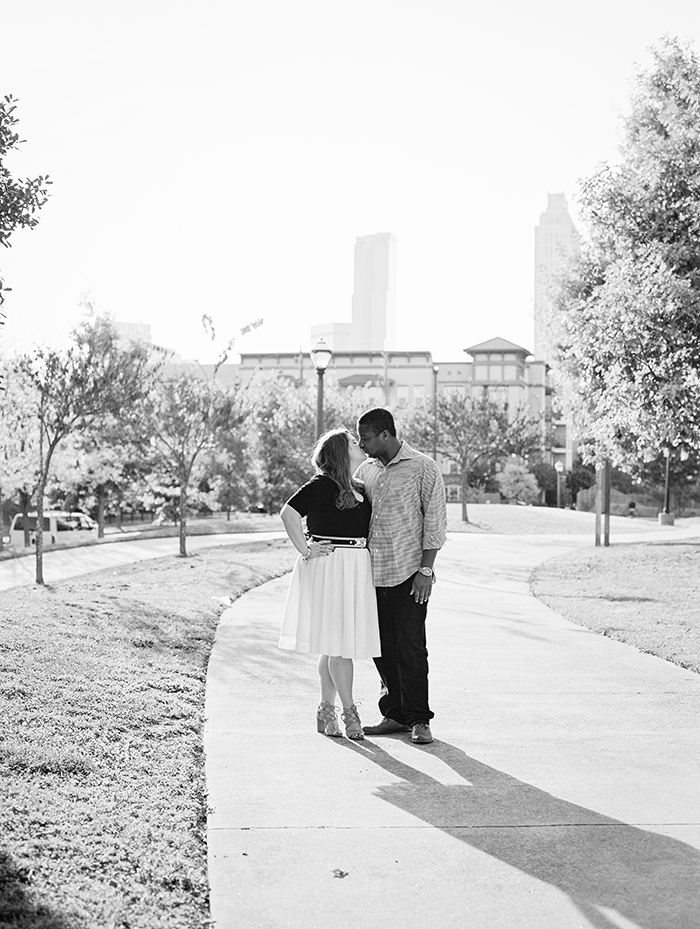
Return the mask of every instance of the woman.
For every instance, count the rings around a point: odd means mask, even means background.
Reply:
[[[317,473],[286,502],[280,514],[289,538],[300,554],[295,565],[287,598],[279,643],[280,648],[320,655],[318,666],[321,689],[321,701],[317,713],[317,730],[333,737],[341,737],[335,706],[336,694],[341,698],[346,737],[362,741],[364,735],[353,697],[354,659],[369,659],[380,655],[377,609],[369,555],[366,545],[371,510],[369,502],[362,493],[362,486],[352,479],[353,473],[366,457],[353,437],[345,428],[328,431],[319,439],[311,459]],[[306,516],[306,535],[301,521]]]

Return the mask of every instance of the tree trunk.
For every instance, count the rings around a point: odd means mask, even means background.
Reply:
[[[183,482],[180,487],[179,516],[179,553],[181,557],[187,557],[186,544],[186,521],[187,491],[187,482]]]
[[[36,574],[35,579],[36,584],[44,585],[43,566],[43,511],[44,481],[42,478],[37,489],[37,519],[35,541]]]
[[[40,476],[37,491],[37,519],[36,542],[36,583],[44,586],[43,565],[43,515],[44,493],[50,470],[51,460],[57,444],[57,440],[50,444],[47,450],[45,458],[43,452],[43,436],[40,445]]]
[[[0,491],[0,551],[4,551],[4,522],[2,512],[2,495]]]
[[[105,505],[107,496],[104,485],[100,485],[96,488],[97,502],[97,512],[98,538],[100,539],[104,538]]]
[[[30,532],[28,522],[29,517],[28,516],[30,500],[30,495],[24,491],[20,491],[20,503],[23,520],[24,547],[27,548],[30,546]]]
[[[469,523],[467,505],[468,486],[466,476],[465,478],[466,471],[462,472],[461,492],[462,521],[468,523]]]

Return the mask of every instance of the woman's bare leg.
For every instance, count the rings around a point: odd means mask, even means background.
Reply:
[[[334,706],[337,694],[337,690],[329,670],[329,656],[322,654],[319,658],[318,667],[321,689],[321,702],[326,702]]]
[[[335,656],[328,657],[328,666],[329,674],[335,689],[340,697],[343,708],[347,709],[354,705],[353,695],[354,665],[352,659]]]

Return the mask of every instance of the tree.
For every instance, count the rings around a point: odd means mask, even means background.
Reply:
[[[27,514],[38,483],[37,454],[39,439],[38,425],[33,416],[34,391],[32,387],[19,373],[12,371],[7,377],[4,391],[0,391],[0,500],[18,494],[23,517],[25,547],[30,544]],[[0,524],[0,537],[3,529]]]
[[[257,482],[259,486],[261,502],[268,512],[278,509],[298,487],[310,478],[312,469],[309,461],[315,438],[315,407],[311,403],[307,392],[288,378],[275,376],[255,381],[251,388],[251,427],[253,435]]]
[[[248,436],[239,431],[221,435],[217,447],[208,454],[203,467],[207,483],[211,491],[213,508],[225,511],[229,520],[232,510],[239,510],[259,500],[259,494],[256,482],[253,478],[253,471]]]
[[[557,306],[559,317],[554,347],[560,388],[578,431],[585,439],[581,452],[587,462],[609,457],[615,464],[630,467],[637,460],[653,461],[663,448],[700,448],[700,252],[696,246],[700,237],[700,68],[695,54],[676,39],[665,39],[653,52],[653,67],[639,76],[630,114],[626,121],[619,165],[603,167],[582,186],[581,209],[589,231],[588,242],[562,281]]]
[[[86,319],[72,334],[72,341],[67,351],[40,348],[17,359],[16,370],[34,387],[33,412],[39,431],[37,470],[36,582],[43,585],[43,514],[44,496],[53,457],[60,443],[70,434],[90,427],[99,417],[131,409],[142,400],[157,372],[157,365],[149,347],[134,343],[126,347],[121,344],[114,328],[105,318]]]
[[[566,481],[566,485],[571,495],[571,499],[575,501],[579,490],[587,489],[595,484],[596,478],[595,469],[590,465],[584,463],[580,456],[577,456],[573,463],[571,470],[567,473]]]
[[[310,460],[315,441],[316,384],[299,384],[289,378],[277,375],[260,379],[251,386],[251,425],[257,476],[263,505],[269,511],[278,510],[299,486],[309,480],[313,472]],[[327,374],[324,395],[324,430],[345,427],[352,430],[363,407],[362,392],[353,388],[341,389],[331,375]]]
[[[9,238],[17,228],[33,228],[38,222],[38,212],[48,199],[47,186],[51,183],[47,176],[39,176],[33,179],[14,179],[4,163],[4,159],[9,152],[17,149],[20,143],[19,136],[15,130],[18,121],[15,115],[17,100],[11,96],[4,96],[0,101],[0,244],[10,247]],[[0,276],[0,308],[4,301],[4,294],[11,289],[5,286]],[[0,325],[4,324],[4,315],[0,311]]]
[[[98,417],[89,428],[83,429],[73,437],[72,447],[66,448],[66,465],[57,476],[65,497],[81,500],[83,505],[95,510],[99,539],[104,537],[105,519],[111,494],[121,495],[125,486],[132,482],[135,474],[139,470],[138,453],[131,439],[134,427],[133,410],[120,411],[120,416],[108,415]]]
[[[534,475],[538,485],[542,501],[547,505],[556,505],[558,474],[553,465],[541,459],[533,462],[530,470]]]
[[[485,391],[475,396],[462,397],[458,394],[437,397],[437,449],[440,454],[458,464],[461,476],[462,520],[468,522],[467,502],[470,474],[479,469],[495,469],[496,464],[511,454],[525,459],[540,449],[539,424],[523,408],[512,413],[507,407],[489,398]],[[413,419],[407,429],[408,434],[421,448],[432,448],[434,440],[433,424],[421,416]]]
[[[203,452],[212,451],[229,435],[241,429],[247,418],[247,409],[243,392],[239,389],[224,391],[213,378],[209,381],[190,374],[182,373],[156,384],[151,391],[140,426],[142,439],[149,442],[152,450],[154,471],[162,481],[170,482],[178,495],[179,555],[186,558],[187,503],[195,468]]]
[[[629,474],[615,469],[612,476],[612,487],[626,494],[646,494],[655,499],[661,504],[665,496],[667,462],[665,455],[660,455],[655,459],[648,462],[641,461],[629,468]],[[698,479],[700,475],[700,451],[681,449],[671,453],[669,467],[670,485],[680,510],[685,503],[694,499]]]
[[[536,477],[529,469],[527,464],[514,457],[505,462],[502,469],[497,475],[496,479],[499,485],[500,491],[507,500],[518,503],[533,504],[539,499],[540,491]]]

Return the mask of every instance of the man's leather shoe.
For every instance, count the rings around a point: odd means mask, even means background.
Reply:
[[[433,736],[428,722],[418,722],[412,726],[412,742],[419,744],[427,744],[433,742]]]
[[[372,726],[364,726],[363,730],[366,735],[382,735],[409,731],[410,727],[387,717],[383,717],[380,723]]]

